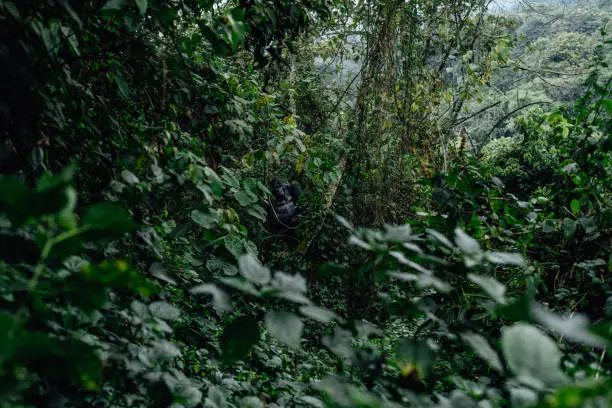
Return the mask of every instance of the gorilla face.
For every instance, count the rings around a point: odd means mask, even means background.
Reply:
[[[275,177],[270,183],[270,190],[274,196],[277,200],[282,199],[283,188],[281,181],[277,178]]]

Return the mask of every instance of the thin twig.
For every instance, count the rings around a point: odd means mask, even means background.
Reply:
[[[535,102],[527,104],[513,110],[499,119],[491,129],[487,136],[484,140],[488,140],[493,132],[494,132],[499,125],[500,125],[511,116],[523,109],[524,109],[530,106],[542,104],[550,104],[553,102],[545,101],[537,101],[539,102]]]

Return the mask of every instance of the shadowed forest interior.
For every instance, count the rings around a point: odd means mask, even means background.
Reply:
[[[612,360],[606,347],[612,344],[612,74],[612,0],[0,0],[0,408],[212,408],[351,407],[528,408],[612,407]]]

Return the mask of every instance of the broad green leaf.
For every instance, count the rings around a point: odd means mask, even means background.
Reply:
[[[150,317],[150,312],[147,306],[143,303],[139,301],[135,300],[130,305],[131,310],[140,318],[142,319],[146,319]]]
[[[231,311],[233,308],[232,303],[228,295],[220,289],[214,284],[201,284],[191,289],[190,292],[193,294],[207,294],[212,295],[213,299],[213,303],[215,308],[221,311]]]
[[[151,275],[160,280],[164,281],[173,285],[176,285],[176,280],[169,276],[166,269],[165,268],[162,263],[156,262],[150,266],[149,271]]]
[[[422,248],[415,244],[410,242],[405,242],[407,243],[403,243],[403,247],[409,250],[418,254],[424,254],[424,252],[422,249]]]
[[[316,408],[325,408],[325,406],[324,402],[317,398],[310,396],[305,395],[307,396],[302,396],[301,395],[300,400],[308,405]]]
[[[251,254],[253,256],[257,256],[258,254],[258,249],[254,242],[244,239],[240,242],[242,242],[243,247],[247,254]]]
[[[596,222],[594,217],[584,217],[579,219],[579,221],[581,225],[584,229],[587,234],[590,234],[596,232],[599,228]]]
[[[174,306],[169,303],[161,301],[157,301],[159,302],[154,302],[149,305],[149,309],[153,315],[163,320],[175,320],[180,317],[181,311]]]
[[[14,3],[9,1],[4,1],[3,6],[16,20],[20,20],[21,18],[20,14],[18,9]]]
[[[537,405],[538,399],[538,394],[533,390],[529,388],[525,387],[511,387],[510,390],[510,396],[512,407],[520,408],[524,408],[533,407]]]
[[[216,258],[214,258],[207,261],[206,266],[208,270],[214,273],[222,273],[228,276],[235,276],[238,272],[238,268],[234,265]]]
[[[128,0],[110,0],[106,2],[106,4],[102,7],[101,11],[116,11],[120,10],[126,5],[127,1]]]
[[[558,224],[557,225],[557,220],[551,219],[547,219],[543,221],[542,226],[542,231],[545,233],[550,234],[555,232],[555,229]]]
[[[396,350],[395,358],[400,370],[401,374],[405,377],[414,375],[418,380],[422,380],[428,376],[435,361],[436,355],[434,351],[424,342],[414,342],[409,338],[405,337],[400,342]]]
[[[327,402],[331,404],[326,406],[343,407],[347,408],[352,407],[375,408],[399,408],[402,406],[387,400],[383,400],[372,392],[361,389],[353,385],[349,384],[347,380],[337,376],[328,376],[325,378],[315,383],[312,387],[325,394]]]
[[[606,341],[602,338],[594,334],[590,331],[588,318],[579,314],[575,314],[569,317],[563,317],[554,313],[543,307],[535,304],[532,308],[532,315],[537,321],[564,338],[580,343],[594,347],[606,347]]]
[[[67,1],[62,1],[61,4],[64,8],[73,21],[76,22],[79,27],[82,27],[83,25],[82,21],[78,15],[75,11],[70,5]]]
[[[30,207],[29,203],[35,198],[30,190],[18,177],[12,176],[4,176],[0,175],[0,215],[5,214],[8,219],[13,223],[15,227],[26,221],[28,217],[36,213],[36,209]]]
[[[527,293],[514,300],[510,303],[505,305],[498,304],[496,308],[496,314],[501,317],[507,320],[515,321],[530,320],[532,303],[533,303],[534,293],[534,289],[528,289]]]
[[[219,281],[228,286],[235,289],[250,295],[257,297],[261,297],[260,293],[252,283],[243,279],[237,278],[220,278]]]
[[[226,327],[220,337],[220,342],[222,353],[222,358],[224,362],[229,364],[245,358],[248,354],[250,350],[260,339],[260,331],[258,322],[250,317],[242,317],[235,320]]]
[[[211,211],[207,214],[201,211],[197,210],[193,210],[191,213],[191,219],[197,224],[206,229],[212,229],[219,221],[217,215]]]
[[[71,164],[63,168],[59,173],[53,174],[49,172],[45,172],[40,178],[37,182],[36,188],[36,192],[41,193],[56,189],[65,187],[72,183],[77,167],[75,163],[71,163]]]
[[[251,282],[261,285],[265,285],[270,281],[271,277],[271,273],[269,269],[265,267],[252,255],[248,254],[242,255],[239,259],[239,269],[242,276]]]
[[[124,170],[121,172],[121,176],[124,181],[129,184],[134,184],[139,183],[139,181],[138,177],[128,170]]]
[[[505,293],[506,289],[505,285],[501,283],[494,278],[486,276],[471,273],[467,275],[468,279],[480,286],[485,292],[499,304],[506,304]]]
[[[341,225],[348,229],[349,230],[353,230],[354,227],[353,226],[347,219],[341,216],[337,215],[335,215],[335,217]]]
[[[79,384],[89,390],[94,390],[102,379],[102,363],[95,347],[82,341],[72,338],[61,339],[44,332],[29,331],[20,335],[16,338],[9,340],[13,343],[11,348],[12,356],[12,361],[35,367],[37,372],[48,378],[53,378],[69,382],[75,385]],[[0,340],[4,340],[1,334]],[[3,348],[7,345],[3,344]]]
[[[451,285],[444,281],[436,277],[432,274],[427,274],[423,273],[418,275],[417,284],[418,288],[427,288],[432,287],[436,290],[441,293],[447,293],[453,290]]]
[[[398,226],[385,225],[384,239],[391,242],[405,242],[411,238],[411,228],[409,224],[406,224]]]
[[[203,36],[212,44],[213,50],[217,56],[223,56],[228,54],[229,50],[229,44],[224,41],[224,40],[215,29],[199,21],[198,25]]]
[[[492,179],[492,181],[498,188],[503,189],[505,186],[502,180],[495,176],[493,176]]]
[[[565,239],[571,239],[574,235],[576,231],[577,227],[577,223],[575,220],[568,218],[564,218],[562,224]]]
[[[351,235],[349,239],[349,243],[352,245],[355,245],[367,250],[371,250],[372,248],[370,245],[355,235]]]
[[[157,232],[153,227],[149,227],[143,230],[142,230],[137,233],[138,235],[156,255],[158,259],[163,259],[163,242],[161,238]]]
[[[221,177],[224,183],[225,183],[231,187],[234,188],[238,189],[240,186],[240,181],[236,177],[232,171],[226,167],[220,166],[223,171],[223,173]],[[206,106],[205,110],[209,108],[214,109],[214,111],[212,112],[205,112],[208,113],[216,113],[218,108],[210,106]]]
[[[525,261],[521,254],[516,253],[496,252],[487,252],[485,255],[488,261],[493,263],[500,264],[521,266],[524,265]]]
[[[477,241],[464,232],[461,228],[455,228],[455,242],[456,244],[464,254],[472,255],[480,253],[480,247]]]
[[[81,224],[95,230],[107,230],[120,233],[132,231],[136,227],[129,214],[123,207],[109,203],[100,203],[90,207],[83,218]]]
[[[510,327],[506,327],[502,328],[502,346],[503,354],[511,371],[518,377],[531,378],[542,382],[544,385],[554,387],[561,385],[567,382],[567,378],[561,370],[560,365],[562,354],[553,340],[545,334],[535,327],[524,323],[517,323]]]
[[[452,392],[450,396],[450,407],[473,408],[479,408],[481,407],[474,399],[469,396],[463,391],[457,389]],[[488,402],[487,400],[483,400],[484,402]]]
[[[338,316],[332,311],[315,306],[303,306],[299,308],[300,313],[305,316],[322,323],[328,323],[338,319]]]
[[[199,406],[202,401],[203,394],[199,389],[194,386],[182,386],[175,391],[176,398],[181,401],[181,405],[185,408],[194,408]]]
[[[247,33],[248,27],[244,22],[244,9],[236,7],[237,8],[232,9],[230,13],[225,16],[229,24],[229,31],[227,36],[234,50],[235,50],[242,44],[246,31]]]
[[[418,275],[410,273],[401,272],[393,271],[394,272],[389,272],[389,275],[403,281],[408,282],[414,282],[418,280],[419,279]]]
[[[79,272],[85,267],[90,264],[88,261],[80,257],[76,256],[71,256],[63,262],[63,264],[69,271],[77,273]]]
[[[262,221],[266,221],[266,210],[262,207],[258,205],[254,205],[256,206],[252,206],[247,209],[247,213],[256,218]]]
[[[215,386],[211,386],[208,391],[208,394],[204,406],[212,408],[227,408],[228,406],[227,399],[224,393],[219,388]]]
[[[130,90],[126,81],[121,73],[117,72],[116,71],[112,77],[112,78],[116,85],[120,96],[126,101],[130,101]]]
[[[15,176],[8,176],[0,175],[0,190],[3,194],[0,194],[0,211],[3,211],[6,207],[21,205],[29,197],[30,189],[24,184],[22,180]]]
[[[332,352],[338,356],[345,358],[350,358],[354,356],[355,351],[352,346],[353,337],[352,333],[346,330],[340,328],[336,328],[331,335],[324,336],[322,341],[325,346]]]
[[[295,348],[299,347],[303,328],[303,323],[299,317],[292,313],[281,311],[268,311],[265,316],[265,323],[266,327],[271,334],[283,343],[290,347]]]
[[[574,173],[578,172],[579,168],[578,164],[574,162],[573,162],[564,166],[561,170],[564,173]]]
[[[241,206],[243,206],[247,207],[257,202],[257,196],[256,196],[251,192],[247,190],[239,190],[234,193],[235,198]]]
[[[148,0],[135,0],[141,14],[142,15],[144,15],[146,13],[148,6]]]
[[[181,355],[181,349],[174,343],[163,339],[159,339],[154,341],[152,350],[152,354],[155,359],[160,360],[171,360]]]
[[[60,212],[57,216],[56,220],[59,226],[69,230],[76,228],[77,224],[76,214],[74,212],[77,202],[77,192],[75,188],[71,186],[64,188],[64,189],[62,194],[65,200],[64,205]]]
[[[579,200],[573,199],[575,200],[572,200],[570,205],[571,207],[572,212],[576,215],[577,215],[580,213],[581,209],[581,203]]]
[[[430,229],[426,229],[426,232],[431,236],[450,249],[454,249],[454,247],[452,243],[443,235],[437,231]]]
[[[242,398],[240,401],[239,407],[242,408],[265,408],[264,404],[258,397],[254,396],[249,396]]]
[[[307,284],[305,278],[298,274],[294,275],[290,275],[283,272],[276,272],[274,276],[274,280],[272,281],[272,285],[274,288],[301,293],[305,293],[307,290]]]
[[[474,333],[462,333],[461,336],[462,340],[468,344],[472,348],[475,353],[488,363],[491,367],[499,372],[503,372],[502,364],[498,354],[490,345],[486,339],[482,336],[478,334]]]
[[[415,262],[412,261],[406,258],[404,254],[400,252],[396,251],[391,251],[390,254],[392,256],[399,262],[402,264],[406,265],[415,270],[424,274],[432,274],[432,272],[426,268],[423,267]]]
[[[242,255],[246,254],[257,255],[257,249],[255,245],[251,242],[240,237],[234,235],[225,237],[224,244],[228,251],[238,260]]]

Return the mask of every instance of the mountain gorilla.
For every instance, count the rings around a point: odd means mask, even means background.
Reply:
[[[292,184],[284,184],[276,177],[270,182],[270,189],[274,197],[274,201],[269,209],[272,224],[277,228],[293,229],[297,226],[299,218],[302,212],[300,207],[298,207],[297,202],[302,193],[298,185],[294,183]]]
[[[283,183],[276,177],[270,182],[270,189],[274,197],[274,201],[270,203],[268,210],[268,217],[271,231],[276,235],[290,238],[286,242],[289,247],[295,247],[299,242],[295,231],[297,227],[302,211],[297,202],[302,193],[298,185],[294,183],[291,184]]]

